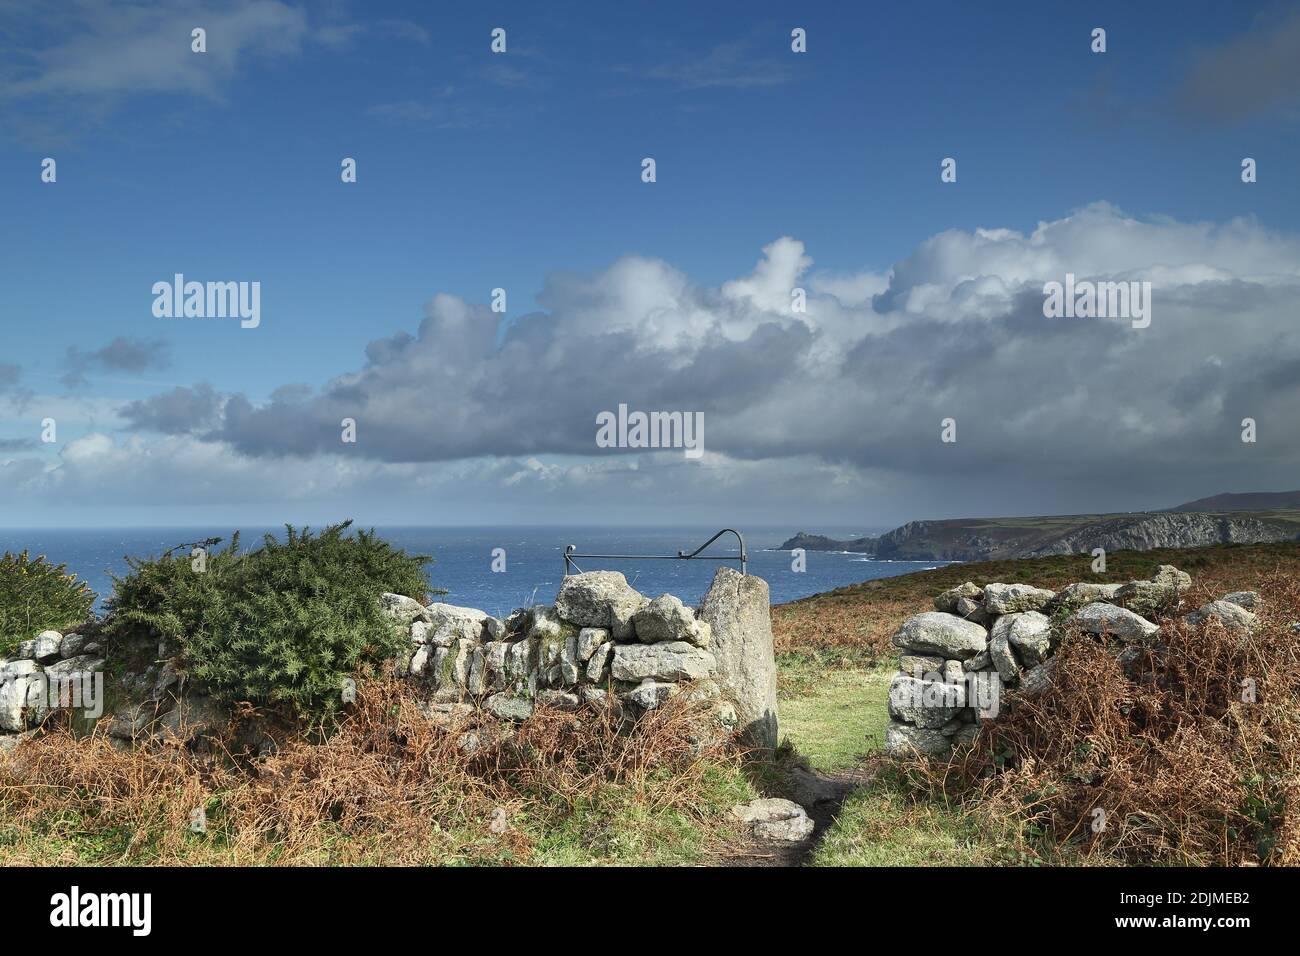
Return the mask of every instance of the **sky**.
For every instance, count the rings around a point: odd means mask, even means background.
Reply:
[[[0,3],[0,523],[13,527],[318,523],[350,517],[364,524],[740,524],[883,527],[916,518],[1143,510],[1222,492],[1300,488],[1300,5],[1271,3],[640,3],[80,2]],[[596,416],[619,408],[703,416],[703,454],[599,445]],[[1085,280],[1151,283],[1150,320],[1044,316],[1044,283]],[[154,286],[180,273],[189,281],[259,283],[260,321],[156,315]],[[1256,182],[1241,181],[1245,157],[1256,160]],[[356,160],[356,182],[343,182],[343,159]]]

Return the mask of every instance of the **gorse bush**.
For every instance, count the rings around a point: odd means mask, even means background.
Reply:
[[[21,641],[30,639],[45,629],[61,630],[84,623],[89,617],[96,596],[85,582],[68,573],[65,565],[53,565],[43,555],[32,560],[26,550],[17,555],[7,552],[0,559],[0,655],[12,652]]]
[[[364,530],[348,536],[351,521],[326,528],[320,535],[288,526],[284,542],[268,534],[259,549],[241,554],[237,532],[226,549],[205,555],[200,571],[188,552],[144,560],[128,559],[130,574],[116,579],[107,628],[112,636],[126,638],[150,637],[180,649],[187,679],[224,703],[249,702],[293,711],[298,716],[326,714],[340,705],[345,677],[369,675],[378,663],[397,654],[404,642],[382,611],[378,598],[385,590],[418,598],[431,592],[425,569],[428,556],[412,556]]]

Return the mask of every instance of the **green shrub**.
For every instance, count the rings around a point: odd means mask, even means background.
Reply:
[[[351,521],[329,527],[316,536],[288,525],[285,542],[267,535],[261,548],[241,554],[237,532],[226,549],[207,554],[202,572],[194,570],[189,552],[145,560],[128,559],[131,573],[115,582],[108,628],[111,636],[156,639],[179,647],[187,676],[200,689],[229,704],[242,701],[294,711],[299,716],[323,715],[339,706],[344,678],[369,674],[378,663],[395,655],[405,642],[380,609],[379,594],[389,591],[419,598],[431,591],[425,569],[428,557],[409,555],[368,532],[345,535]]]
[[[65,565],[53,565],[43,555],[32,560],[26,550],[16,556],[6,551],[0,559],[0,655],[10,654],[21,641],[27,640],[48,629],[61,630],[82,624],[89,619],[96,596],[84,581],[78,581],[76,575],[67,573]]]

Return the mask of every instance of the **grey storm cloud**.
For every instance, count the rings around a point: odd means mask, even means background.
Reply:
[[[859,470],[986,482],[1150,486],[1177,477],[1251,484],[1292,473],[1300,458],[1300,331],[1291,320],[1300,283],[1300,241],[1244,220],[1215,225],[1135,218],[1101,202],[1024,233],[1003,229],[944,232],[920,245],[886,275],[828,276],[813,272],[802,243],[785,237],[770,244],[752,273],[716,288],[702,286],[664,262],[629,256],[592,275],[554,274],[538,298],[544,310],[504,324],[485,307],[442,294],[430,301],[420,328],[369,343],[365,365],[319,388],[285,387],[261,404],[204,387],[177,390],[131,405],[124,415],[135,427],[220,440],[252,459],[339,453],[342,419],[356,420],[358,441],[347,452],[377,462],[412,463],[544,454],[596,457],[596,414],[618,408],[705,413],[705,448],[735,461],[814,460]],[[1075,276],[1152,282],[1151,327],[1136,330],[1127,319],[1047,319],[1043,313],[1043,283]],[[1260,446],[1243,450],[1239,423],[1248,416],[1259,422]],[[791,289],[807,288],[807,313],[791,310]],[[944,418],[957,420],[957,443],[939,441]]]
[[[64,358],[65,373],[62,380],[69,387],[84,383],[87,373],[97,370],[135,373],[164,368],[169,364],[169,345],[163,340],[143,340],[124,337],[117,337],[100,349],[87,351],[75,346],[67,348]]]
[[[790,361],[808,350],[812,333],[800,323],[761,322],[739,340],[707,335],[693,343],[647,342],[625,328],[571,338],[556,337],[556,315],[529,314],[509,327],[499,348],[495,345],[497,315],[441,296],[432,303],[416,337],[384,340],[367,349],[371,364],[357,373],[337,378],[319,394],[281,393],[260,407],[237,395],[227,401],[220,437],[249,455],[307,454],[339,449],[341,420],[355,418],[366,454],[387,461],[436,461],[480,456],[548,453],[593,454],[597,413],[628,402],[642,409],[731,411],[760,400],[795,370]]]
[[[210,384],[201,383],[192,387],[178,387],[143,400],[128,403],[119,413],[133,428],[171,435],[209,432],[218,426],[223,399]]]

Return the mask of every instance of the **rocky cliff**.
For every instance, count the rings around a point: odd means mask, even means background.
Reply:
[[[1235,543],[1267,543],[1300,539],[1300,525],[1294,518],[1246,513],[1222,514],[1161,512],[1117,515],[990,519],[952,519],[909,522],[879,537],[840,541],[803,533],[782,544],[782,549],[802,548],[806,550],[847,551],[869,554],[883,560],[990,560],[1090,552],[1096,548],[1112,550],[1187,547]]]
[[[1109,551],[1125,549],[1142,550],[1173,547],[1194,547],[1217,544],[1241,544],[1274,542],[1296,539],[1300,528],[1290,522],[1265,519],[1246,515],[1230,516],[1193,513],[1169,513],[1133,516],[1096,523],[1062,536],[1050,545],[1029,552],[1023,556],[1038,556],[1087,552],[1099,547]]]
[[[798,548],[814,551],[848,551],[858,553],[875,553],[880,539],[872,537],[864,537],[846,540],[833,539],[827,536],[800,532],[781,545],[781,550],[790,550]]]

